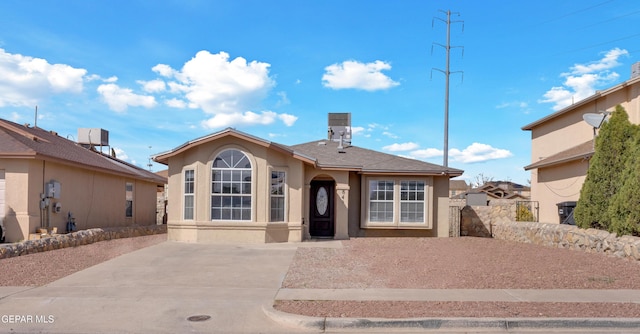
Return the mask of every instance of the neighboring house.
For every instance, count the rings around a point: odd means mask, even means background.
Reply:
[[[487,193],[491,198],[498,199],[528,199],[530,196],[530,187],[522,185],[509,181],[488,181],[483,185],[477,188],[474,188],[474,190]]]
[[[474,188],[468,189],[453,196],[450,198],[459,206],[469,205],[474,206],[482,206],[491,205],[493,200],[509,200],[520,201],[529,199],[530,192],[530,188],[510,181],[489,181],[481,186]]]
[[[0,221],[6,233],[6,241],[15,242],[27,239],[40,228],[49,229],[56,228],[59,233],[65,233],[71,218],[75,223],[75,230],[102,227],[155,224],[157,189],[166,183],[167,179],[98,151],[90,145],[86,147],[60,136],[55,132],[19,124],[0,119]],[[95,129],[107,134],[105,130]]]
[[[340,141],[322,140],[291,146],[279,144],[229,128],[222,131],[192,140],[169,151],[155,156],[154,161],[168,165],[169,177],[168,239],[193,242],[234,241],[257,242],[294,242],[312,238],[346,239],[350,237],[381,236],[414,236],[449,237],[449,178],[461,175],[464,171],[357,147]]]
[[[470,190],[471,189],[470,185],[465,182],[467,181],[461,180],[450,180],[449,183],[449,197],[452,198],[456,197],[458,195],[463,194]]]
[[[640,76],[636,76],[620,84],[605,90],[597,92],[593,95],[572,105],[523,127],[524,131],[531,131],[532,145],[532,163],[524,168],[531,172],[531,199],[539,202],[540,212],[539,221],[544,222],[559,222],[558,203],[577,201],[589,166],[589,160],[594,151],[594,128],[583,120],[583,115],[588,113],[597,114],[604,112],[612,112],[618,104],[624,107],[629,116],[630,123],[640,124]]]

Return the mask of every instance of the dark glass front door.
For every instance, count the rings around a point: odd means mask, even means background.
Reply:
[[[313,237],[333,237],[335,233],[334,214],[334,181],[312,181],[310,189],[310,201],[310,235]]]

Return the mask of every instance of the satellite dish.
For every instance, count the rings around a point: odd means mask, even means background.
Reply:
[[[606,120],[607,114],[587,113],[583,115],[583,120],[594,128],[596,129],[600,128],[600,127],[604,122]]]

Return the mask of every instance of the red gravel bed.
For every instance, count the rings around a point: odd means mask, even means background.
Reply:
[[[484,238],[463,237],[459,238],[362,238],[343,241],[343,248],[299,248],[282,284],[282,288],[325,288],[329,289],[354,288],[466,289],[640,289],[640,263],[599,254]],[[313,316],[352,317],[383,317],[390,318],[413,317],[604,317],[640,317],[640,304],[622,303],[533,303],[511,302],[401,302],[379,301],[362,302],[350,301],[277,301],[275,308],[282,311]]]
[[[86,245],[66,248],[4,259],[0,259],[0,286],[41,286],[49,283],[79,271],[129,252],[157,244],[167,240],[167,234],[159,234],[147,236],[108,240]]]

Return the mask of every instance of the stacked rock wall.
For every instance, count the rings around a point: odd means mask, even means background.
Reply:
[[[570,225],[545,223],[526,222],[502,221],[493,223],[491,227],[493,237],[497,239],[507,240],[553,247],[565,248],[579,250],[592,253],[600,253],[608,255],[640,261],[640,237],[624,236],[619,237],[614,233],[610,233],[606,231],[594,229],[582,229],[578,227]]]
[[[30,254],[62,248],[79,246],[107,240],[142,236],[166,233],[166,225],[151,225],[147,226],[137,226],[113,228],[96,228],[84,230],[66,234],[58,234],[48,237],[36,240],[32,240],[16,243],[0,245],[0,259]]]

